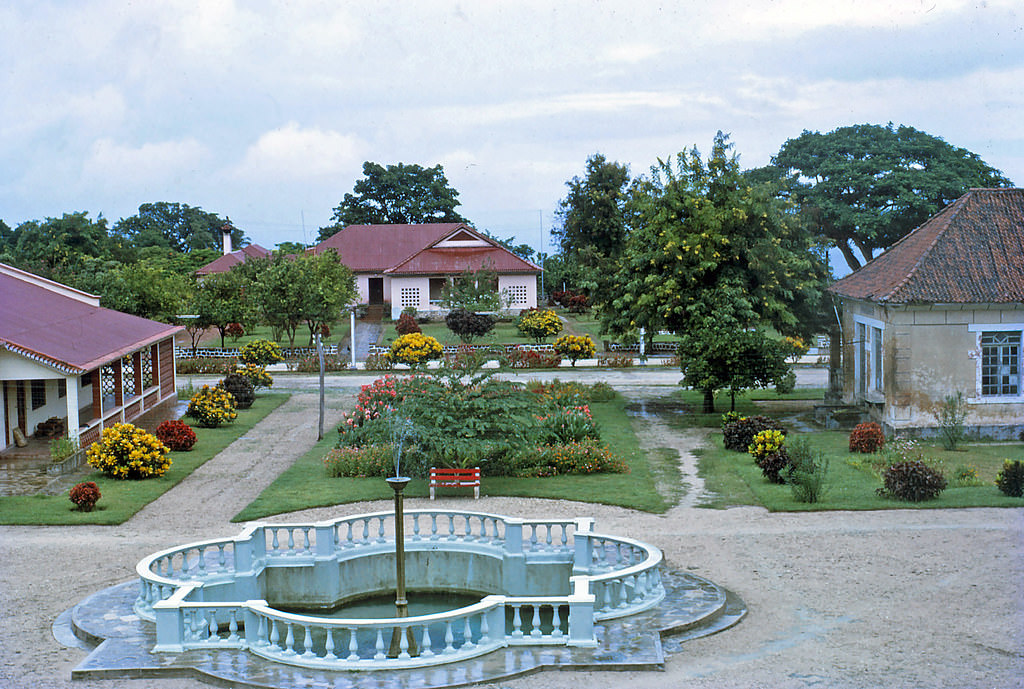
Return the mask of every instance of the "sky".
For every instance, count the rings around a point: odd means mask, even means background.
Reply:
[[[567,180],[584,174],[585,160],[596,152],[629,166],[633,176],[646,174],[655,162],[696,145],[706,155],[718,130],[729,133],[743,167],[764,166],[788,138],[862,123],[909,125],[976,153],[1019,185],[1024,183],[1024,5],[1017,0],[685,0],[609,2],[566,0],[348,2],[344,1],[7,0],[0,9],[0,218],[10,226],[82,210],[111,222],[135,214],[142,203],[180,202],[228,217],[254,241],[270,249],[283,241],[312,242],[362,173],[362,163],[442,165],[462,204],[459,211],[479,228],[551,251],[550,233]]]

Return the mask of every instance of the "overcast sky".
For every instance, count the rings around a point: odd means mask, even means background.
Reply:
[[[1016,183],[1024,186],[1024,11],[1020,0],[835,0],[587,1],[343,2],[183,1],[7,0],[0,9],[0,217],[9,225],[83,210],[115,222],[149,201],[181,202],[229,217],[255,241],[269,248],[283,241],[311,241],[361,174],[362,162],[441,164],[460,195],[462,214],[483,229],[538,246],[571,177],[582,174],[587,157],[597,151],[643,175],[655,161],[695,145],[706,154],[718,129],[731,134],[744,167],[763,166],[789,137],[859,123],[910,125],[977,153]]]

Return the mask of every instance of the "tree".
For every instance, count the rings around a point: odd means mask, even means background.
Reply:
[[[200,249],[222,249],[222,228],[228,221],[215,214],[181,203],[157,202],[139,205],[138,214],[119,220],[114,227],[114,233],[130,242],[137,247],[162,247],[184,253]],[[232,227],[232,247],[239,248],[250,243],[242,230]]]
[[[821,299],[826,274],[825,263],[810,234],[768,185],[751,186],[744,177],[726,136],[719,132],[706,165],[695,148],[652,167],[652,178],[639,183],[629,210],[630,233],[613,282],[617,285],[614,297],[599,304],[603,327],[616,335],[632,332],[643,326],[649,332],[665,329],[684,337],[696,330],[704,331],[690,336],[697,342],[707,343],[741,337],[748,329],[769,326],[784,335],[808,335],[815,325],[803,316],[814,312]],[[716,372],[702,384],[707,399],[728,380]],[[714,370],[713,352],[704,363]],[[699,354],[699,345],[690,349]],[[696,357],[688,357],[692,367]]]
[[[772,161],[780,174],[789,176],[793,196],[820,236],[826,238],[841,250],[852,271],[862,266],[855,249],[867,260],[871,260],[876,250],[888,247],[971,188],[1012,186],[1010,180],[984,162],[975,154],[908,126],[894,127],[891,123],[886,127],[865,124],[839,128],[826,134],[805,131],[797,138],[786,141]]]
[[[232,323],[240,323],[244,325],[251,323],[254,315],[251,294],[248,282],[241,271],[233,270],[225,273],[215,273],[204,277],[195,290],[191,311],[193,315],[197,315],[194,327],[201,329],[216,327],[221,335],[221,347],[223,348],[228,325]]]
[[[472,312],[487,311],[499,311],[502,306],[502,300],[497,288],[498,284],[497,272],[488,264],[475,271],[466,270],[461,274],[454,277],[450,283],[446,284],[442,291],[439,302],[441,306],[447,309],[464,309]]]
[[[71,272],[83,257],[110,258],[112,249],[106,219],[101,216],[94,221],[88,218],[88,212],[64,213],[61,218],[48,218],[43,221],[28,221],[16,227],[11,239],[14,245],[12,255],[19,265],[45,276],[51,276],[58,271]]]
[[[354,277],[350,270],[342,264],[334,250],[315,255],[287,256],[279,253],[268,259],[249,260],[241,266],[239,272],[251,277],[257,307],[268,324],[284,332],[293,347],[297,328],[304,323],[308,326],[312,345],[314,334],[323,327],[337,321],[344,306],[352,301],[356,295]]]
[[[566,183],[568,195],[562,200],[556,213],[562,225],[553,229],[552,234],[557,238],[565,264],[574,268],[570,276],[573,288],[585,290],[594,296],[606,289],[612,266],[622,252],[626,239],[625,207],[629,197],[630,174],[627,167],[616,162],[608,162],[602,154],[596,153],[586,160],[586,178],[575,177]]]
[[[305,251],[306,245],[300,242],[286,241],[277,244],[275,250],[280,253],[286,254],[299,254]]]
[[[467,222],[455,209],[460,205],[457,191],[450,186],[441,164],[428,168],[413,164],[382,165],[368,161],[363,164],[364,178],[356,182],[352,193],[345,194],[342,203],[334,209],[333,225],[321,229],[319,237],[321,241],[331,236],[343,227],[352,224],[408,224],[450,222]]]
[[[167,323],[175,322],[188,300],[191,287],[187,277],[141,263],[130,265],[120,265],[108,273],[101,293],[101,305],[113,309],[142,317]]]

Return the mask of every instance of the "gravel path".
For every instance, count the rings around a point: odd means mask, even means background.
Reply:
[[[837,687],[1006,688],[1024,686],[1024,509],[921,510],[780,514],[749,507],[720,510],[693,508],[693,495],[665,515],[653,515],[620,508],[545,500],[485,497],[471,505],[464,499],[409,500],[409,509],[432,505],[524,516],[595,516],[600,529],[636,536],[661,547],[672,566],[689,569],[741,594],[750,612],[740,625],[719,635],[688,643],[680,654],[671,657],[664,673],[545,673],[500,684],[510,688],[644,687],[743,688]],[[241,439],[121,527],[0,527],[0,687],[80,689],[181,689],[205,686],[188,679],[150,679],[70,682],[70,673],[85,654],[55,642],[49,629],[58,614],[99,589],[134,578],[134,563],[153,551],[189,541],[237,533],[240,527],[227,521],[315,441],[316,395],[296,384],[297,394]],[[701,441],[698,433],[675,434],[664,424],[637,419],[645,445],[679,449],[684,474],[695,465],[687,451]],[[298,521],[387,508],[383,502],[304,511],[286,517]],[[336,386],[328,402],[331,424],[350,403],[354,381]]]

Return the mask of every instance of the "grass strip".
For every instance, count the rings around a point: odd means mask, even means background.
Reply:
[[[624,408],[627,402],[619,395],[613,401],[590,404],[592,414],[601,429],[602,441],[630,466],[630,473],[556,476],[540,478],[484,477],[481,490],[482,495],[547,498],[616,505],[660,514],[673,506],[678,498],[677,491],[663,489],[665,484],[678,483],[678,466],[672,452],[643,453]],[[373,500],[390,499],[394,494],[382,478],[330,478],[325,473],[323,458],[335,443],[334,432],[328,432],[324,439],[287,469],[251,503],[232,519],[237,523],[304,509]],[[428,497],[427,479],[414,479],[403,492],[410,497]],[[466,494],[455,489],[440,489],[442,494]]]
[[[248,431],[288,399],[290,395],[282,393],[259,394],[250,410],[240,410],[235,422],[217,428],[209,429],[196,427],[197,442],[190,452],[171,452],[172,463],[170,469],[161,477],[139,480],[119,480],[106,477],[102,472],[94,471],[80,480],[96,482],[102,496],[92,512],[80,512],[70,501],[66,492],[56,495],[0,496],[0,525],[114,525],[123,523],[145,506],[171,489],[200,466],[215,456]]]
[[[739,505],[763,506],[771,511],[795,511],[921,509],[983,507],[1023,507],[1024,500],[1003,495],[994,484],[995,477],[1007,457],[1021,457],[1021,448],[1017,445],[989,444],[984,443],[965,446],[962,451],[947,451],[938,446],[920,445],[926,456],[939,462],[950,486],[935,499],[918,503],[893,500],[878,496],[875,491],[882,486],[880,478],[869,469],[863,461],[866,456],[848,452],[848,433],[841,431],[821,431],[799,434],[808,438],[812,446],[824,452],[829,458],[828,484],[823,498],[817,503],[800,503],[793,499],[790,486],[773,484],[766,480],[750,455],[724,449],[721,432],[709,434],[705,447],[698,450],[700,475],[704,477],[706,489],[713,494],[702,506],[721,508]],[[958,486],[953,479],[957,468],[966,465],[975,467],[983,486]]]

